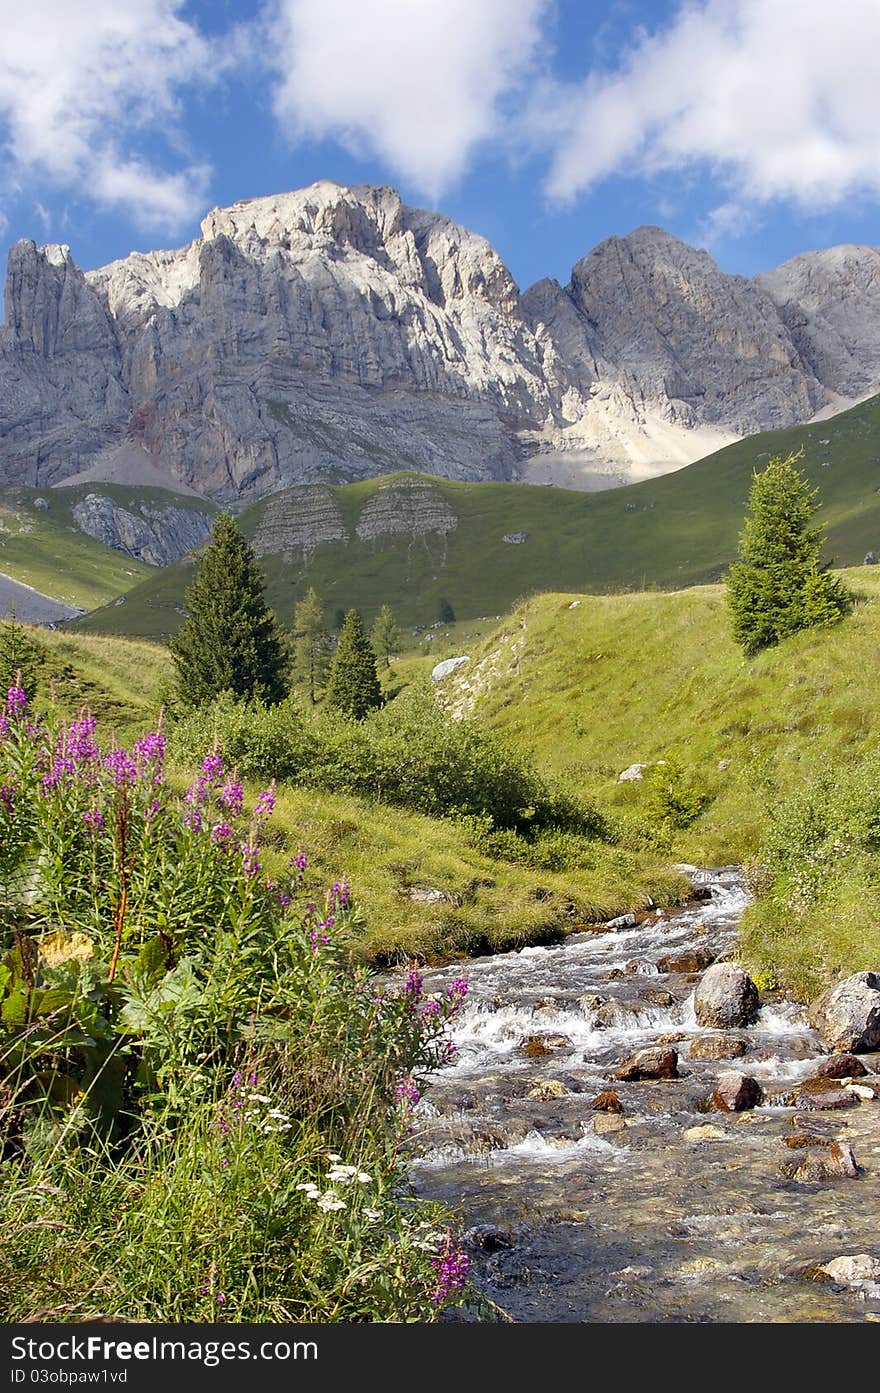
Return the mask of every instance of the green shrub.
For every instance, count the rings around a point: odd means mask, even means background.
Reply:
[[[686,771],[679,760],[670,756],[665,760],[653,765],[644,776],[645,801],[644,810],[648,819],[659,827],[686,828],[694,822],[710,801],[708,793],[699,783],[693,773]]]

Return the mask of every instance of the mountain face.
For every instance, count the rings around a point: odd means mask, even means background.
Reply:
[[[750,431],[800,422],[847,397],[880,389],[880,251],[854,247],[807,255],[754,282],[721,273],[709,256],[652,227],[604,242],[575,266],[569,286],[542,280],[523,295],[488,242],[438,214],[408,208],[391,188],[320,183],[298,192],[243,202],[207,215],[200,238],[178,251],[135,254],[90,273],[79,270],[66,247],[20,242],[10,252],[5,325],[0,332],[0,481],[51,486],[142,445],[156,474],[222,500],[259,497],[294,483],[360,478],[405,469],[470,480],[528,477],[532,467],[574,466],[580,486],[664,472]]]

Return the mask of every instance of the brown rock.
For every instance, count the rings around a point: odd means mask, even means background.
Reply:
[[[810,1151],[802,1162],[794,1168],[783,1167],[783,1173],[793,1180],[808,1182],[820,1181],[828,1179],[855,1178],[859,1175],[859,1168],[849,1144],[836,1142],[823,1151]]]
[[[643,999],[651,1004],[663,1007],[668,1007],[673,1005],[675,1000],[674,996],[665,989],[657,988],[650,988],[641,993]]]
[[[592,1101],[591,1107],[596,1110],[613,1113],[623,1113],[623,1106],[616,1090],[612,1089],[607,1089],[599,1093]]]
[[[728,1071],[719,1075],[711,1099],[712,1106],[718,1111],[729,1112],[740,1112],[753,1108],[761,1102],[763,1095],[760,1084],[752,1077],[736,1071]]]
[[[868,1072],[862,1061],[856,1056],[852,1054],[837,1054],[822,1060],[817,1067],[816,1072],[817,1077],[835,1079],[847,1078],[851,1079],[864,1077]]]
[[[859,1102],[858,1096],[845,1090],[836,1080],[823,1078],[809,1078],[796,1085],[794,1092],[794,1107],[811,1111],[835,1111],[857,1106]]]
[[[598,1135],[617,1132],[626,1128],[627,1124],[624,1118],[616,1113],[597,1113],[593,1119],[593,1132]]]
[[[660,1046],[647,1048],[639,1051],[619,1066],[614,1077],[623,1081],[633,1081],[651,1079],[671,1079],[678,1078],[678,1055],[676,1049]]]
[[[665,955],[658,960],[658,967],[661,973],[693,973],[702,972],[714,962],[716,955],[706,947],[698,947],[675,954]]]
[[[565,1084],[558,1080],[549,1079],[538,1083],[527,1092],[526,1097],[539,1101],[549,1101],[569,1095],[569,1091]]]
[[[747,1045],[745,1041],[738,1037],[721,1035],[694,1036],[691,1042],[689,1054],[691,1059],[698,1060],[716,1060],[741,1057],[746,1053]]]
[[[791,1149],[804,1149],[810,1147],[833,1145],[831,1139],[812,1132],[798,1132],[784,1138],[785,1145]]]
[[[521,1047],[527,1056],[531,1058],[539,1058],[544,1056],[556,1049],[564,1048],[570,1045],[570,1040],[564,1035],[546,1034],[548,1035],[530,1035],[522,1042]]]

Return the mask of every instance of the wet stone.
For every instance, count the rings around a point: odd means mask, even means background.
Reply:
[[[780,1170],[786,1178],[804,1182],[813,1182],[857,1177],[860,1171],[852,1149],[848,1144],[835,1142],[827,1149],[820,1151],[809,1151],[804,1159],[796,1166],[783,1165]]]
[[[640,1050],[619,1066],[614,1076],[621,1081],[631,1081],[657,1079],[678,1079],[678,1055],[676,1050],[670,1047],[658,1046]]]
[[[817,1077],[839,1080],[844,1078],[851,1079],[860,1078],[866,1076],[868,1072],[863,1062],[854,1054],[836,1054],[820,1062],[816,1070]]]
[[[813,1111],[837,1111],[859,1105],[858,1097],[840,1086],[835,1080],[810,1078],[797,1085],[793,1091],[794,1107]]]
[[[592,1129],[595,1134],[600,1135],[618,1132],[626,1128],[627,1124],[625,1119],[618,1113],[605,1113],[599,1112],[592,1118]]]
[[[700,946],[694,948],[661,957],[658,961],[658,969],[665,974],[685,974],[700,973],[710,966],[715,960],[716,954],[706,947]]]
[[[592,1101],[591,1107],[596,1110],[612,1113],[623,1113],[623,1105],[616,1090],[611,1089],[601,1091]]]
[[[728,1071],[719,1075],[711,1097],[712,1106],[718,1111],[729,1112],[741,1112],[755,1107],[761,1102],[763,1095],[761,1087],[755,1078],[736,1071]]]
[[[708,1061],[742,1057],[747,1051],[747,1042],[740,1037],[716,1034],[692,1037],[688,1056],[693,1060],[701,1060]]]

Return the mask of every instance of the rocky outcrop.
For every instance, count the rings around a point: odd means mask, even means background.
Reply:
[[[417,536],[431,533],[446,534],[458,526],[457,516],[438,490],[423,480],[397,481],[381,486],[364,505],[355,528],[357,537],[363,541],[383,536]]]
[[[330,488],[324,485],[312,485],[290,490],[269,499],[264,507],[252,539],[254,550],[258,556],[283,554],[298,550],[307,552],[324,543],[349,541],[350,536],[335,498]]]
[[[72,514],[79,530],[118,550],[156,566],[170,564],[201,544],[210,535],[214,521],[213,510],[169,504],[164,506],[142,502],[133,504],[136,512],[121,506],[109,496],[90,492],[73,505]]]
[[[753,1024],[757,1018],[760,1005],[759,992],[748,975],[737,963],[715,963],[706,971],[695,992],[694,1009],[699,1025],[724,1029],[743,1027]]]
[[[850,1053],[864,1053],[880,1049],[880,973],[863,972],[852,975],[820,996],[811,1006],[808,1014],[810,1022],[833,1050]]]
[[[877,257],[871,248],[845,248],[801,258],[754,282],[722,273],[709,256],[652,227],[610,239],[575,265],[569,286],[543,280],[521,295],[495,250],[482,238],[439,214],[407,207],[392,188],[321,182],[295,192],[240,202],[207,215],[198,238],[181,250],[139,253],[84,274],[65,247],[20,242],[10,252],[5,325],[0,334],[0,480],[45,486],[84,471],[104,448],[131,440],[144,446],[158,470],[219,499],[255,498],[294,483],[340,481],[405,470],[473,480],[516,477],[534,460],[559,457],[609,483],[683,464],[746,431],[795,423],[851,394],[880,388],[880,335],[876,331]]]

